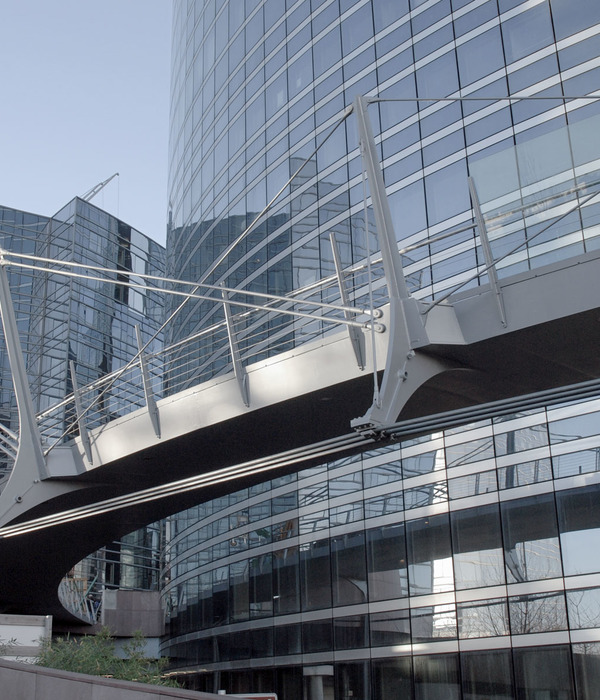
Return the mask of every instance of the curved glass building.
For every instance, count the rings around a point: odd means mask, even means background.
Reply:
[[[372,98],[369,110],[407,280],[415,297],[435,300],[457,286],[487,283],[480,233],[483,219],[500,277],[599,248],[600,210],[594,197],[600,183],[599,102],[585,97],[597,90],[600,65],[600,4],[593,0],[176,0],[174,4],[168,268],[172,276],[281,295],[304,288],[335,273],[330,233],[357,299],[366,285],[359,271],[369,255],[376,264],[378,243],[363,180],[356,124],[348,109],[359,94]],[[415,698],[590,698],[600,682],[600,515],[598,510],[600,425],[598,399],[566,403],[558,393],[544,405],[512,408],[469,425],[438,432],[318,467],[204,504],[172,518],[162,579],[170,626],[163,650],[190,688],[241,693],[275,691],[286,700]],[[173,340],[217,321],[220,307],[206,299],[181,311]],[[206,335],[198,349],[210,359],[213,374],[230,369]],[[375,272],[375,298],[385,302],[385,283]],[[288,343],[301,343],[306,335],[295,331],[285,336]]]

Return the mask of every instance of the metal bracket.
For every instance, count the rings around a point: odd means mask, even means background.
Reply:
[[[332,250],[334,264],[340,292],[341,301],[344,306],[350,305],[338,246],[334,232],[330,232],[330,239]],[[350,339],[359,369],[363,370],[365,366],[365,340],[362,332],[354,326],[348,326],[348,331]],[[344,311],[344,317],[348,320],[352,320],[352,314],[348,311]]]
[[[159,410],[156,402],[150,381],[146,357],[143,351],[144,348],[142,340],[140,327],[136,323],[135,328],[139,354],[140,369],[141,373],[146,404],[154,432],[157,438],[161,437]]]
[[[241,396],[245,406],[249,408],[250,402],[247,375],[246,371],[242,363],[238,345],[234,329],[233,318],[229,301],[229,295],[226,289],[222,289],[223,304],[233,367],[235,376],[237,380]]]
[[[469,176],[468,181],[469,188],[482,249],[486,263],[488,278],[495,295],[496,302],[501,322],[503,327],[507,326],[506,314],[502,292],[499,282],[488,234],[475,184],[472,177]]]
[[[367,110],[368,98],[357,96],[354,101],[353,108],[357,118],[361,156],[367,175],[390,302],[389,307],[389,337],[385,367],[381,388],[375,394],[374,402],[365,415],[352,421],[351,426],[360,431],[382,432],[386,426],[394,422],[411,394],[423,383],[433,376],[450,368],[441,361],[414,351],[431,343],[417,302],[409,293],[404,275],[401,257],[399,252],[375,141]]]
[[[80,437],[88,463],[93,464],[90,439],[86,424],[85,417],[82,407],[80,390],[79,390],[74,362],[70,359],[69,364],[72,383],[75,406]]]

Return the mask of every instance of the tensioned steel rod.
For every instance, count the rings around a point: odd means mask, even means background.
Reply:
[[[422,314],[427,314],[430,310],[444,301],[458,290],[476,279],[493,267],[529,243],[565,218],[585,205],[594,198],[600,195],[600,191],[589,195],[576,205],[570,208],[546,226],[533,235],[527,238],[512,249],[497,259],[490,265],[484,267],[474,275],[454,287],[430,304],[423,310]]]
[[[239,301],[231,301],[232,306],[238,306],[254,310],[286,315],[297,317],[302,317],[338,325],[350,325],[365,329],[371,322],[360,322],[339,318],[333,318],[290,309],[266,306]],[[290,300],[283,297],[285,301],[291,304],[300,303],[323,309],[343,312],[348,311],[354,314],[379,316],[377,310],[372,312],[354,307],[346,307],[324,303],[305,300]],[[104,282],[110,281],[100,277],[56,270],[52,271],[42,268],[52,274],[73,278]],[[164,290],[166,293],[184,297],[210,301],[216,304],[223,304],[223,301],[211,296]],[[154,291],[159,291],[141,284],[114,281],[114,283],[133,288],[137,288]],[[21,263],[12,263],[13,266],[23,269],[41,269],[34,266]],[[250,291],[245,293],[252,294]]]
[[[9,267],[18,267],[22,269],[42,270],[51,274],[95,281],[105,282],[109,284],[124,286],[170,295],[216,302],[222,301],[216,298],[191,292],[186,292],[160,288],[133,282],[126,282],[116,279],[110,279],[32,265],[17,262],[9,259],[15,257],[66,267],[73,267],[116,275],[123,275],[170,284],[191,286],[197,290],[201,287],[221,293],[222,289],[231,294],[252,296],[269,300],[291,303],[298,302],[289,296],[277,295],[243,289],[217,286],[205,283],[201,284],[173,278],[169,278],[128,271],[53,259],[19,253],[13,253],[0,248],[0,255],[9,258],[6,263]],[[371,310],[367,308],[337,305],[302,298],[301,303],[311,306],[359,314],[372,314]],[[262,309],[266,307],[235,301],[233,305]],[[299,294],[304,291],[300,289],[295,292]]]

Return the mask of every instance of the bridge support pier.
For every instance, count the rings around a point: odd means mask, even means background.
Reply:
[[[373,403],[365,415],[352,421],[351,425],[357,430],[371,434],[384,432],[386,426],[396,421],[402,407],[418,387],[437,374],[455,368],[455,364],[425,355],[418,350],[432,343],[419,302],[410,295],[406,282],[374,137],[367,110],[369,99],[362,96],[356,96],[353,106],[357,119],[361,156],[368,180],[385,276],[390,300],[389,317],[385,322],[389,335],[386,363],[381,388],[375,387]],[[454,344],[464,342],[451,305],[440,307],[433,323],[435,334],[443,336],[443,342]]]

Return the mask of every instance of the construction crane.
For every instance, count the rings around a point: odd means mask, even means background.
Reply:
[[[112,175],[104,181],[99,183],[93,187],[79,198],[88,202],[95,196],[116,177],[120,174],[117,172]]]

